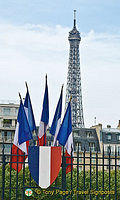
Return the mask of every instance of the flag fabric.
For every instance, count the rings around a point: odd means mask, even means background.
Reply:
[[[66,159],[66,164],[70,164],[66,167],[66,173],[70,172],[71,170],[71,154],[73,147],[73,143],[72,128],[71,110],[71,105],[69,101],[68,105],[67,110],[66,110],[64,118],[58,134],[57,139],[62,146],[65,146],[66,149],[65,156],[67,156]],[[73,163],[73,158],[72,161]]]
[[[71,106],[69,101],[68,105],[67,110],[66,110],[64,118],[62,124],[58,133],[57,139],[62,146],[65,146],[69,136],[72,131],[72,127],[71,112]]]
[[[71,165],[73,162],[73,157],[71,160],[71,156],[73,156],[73,139],[72,132],[69,136],[65,147],[66,147],[66,153],[65,151],[66,160],[66,164],[68,164],[70,165],[67,165],[66,170],[66,174],[72,170],[73,168],[73,164],[71,167]]]
[[[25,152],[25,158],[27,157],[28,151],[29,140],[33,139],[32,138],[32,135],[28,122],[27,118],[22,101],[21,99],[19,110],[18,113],[17,123],[14,139],[12,149],[12,155],[11,162],[12,162],[11,164],[12,168],[19,172],[20,172],[21,168],[22,170],[22,165],[24,161],[24,156],[23,156]]]
[[[28,88],[27,86],[27,91],[24,103],[24,107],[28,121],[31,132],[36,131],[36,127],[35,120],[32,107],[31,101],[28,89]]]
[[[39,146],[47,145],[46,144],[46,132],[48,127],[49,119],[49,103],[48,92],[47,77],[46,75],[46,81],[45,90],[43,104],[42,114],[39,128],[38,132]]]
[[[50,132],[54,137],[53,146],[57,145],[56,144],[56,140],[60,127],[61,123],[61,119],[62,107],[62,101],[63,91],[63,87],[62,87],[60,96],[56,109],[55,113],[51,127]]]

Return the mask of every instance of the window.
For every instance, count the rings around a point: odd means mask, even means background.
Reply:
[[[108,134],[107,136],[107,140],[110,141],[111,139],[111,134]]]
[[[9,130],[7,133],[7,140],[13,139],[12,138],[12,134]]]
[[[7,139],[7,132],[6,131],[4,132],[3,130],[2,134],[2,138],[5,142]]]
[[[18,108],[15,108],[15,114],[17,117],[18,113]]]
[[[9,144],[5,144],[5,153],[10,153],[11,149],[11,145]]]
[[[111,154],[114,155],[115,151],[114,150],[114,146],[111,146]]]
[[[78,136],[78,132],[74,132],[74,137],[77,136]]]
[[[118,146],[117,153],[118,151],[118,155],[120,155],[120,146]]]
[[[120,141],[120,134],[117,135],[117,140]]]
[[[95,151],[95,143],[89,143],[89,150],[94,151]]]
[[[10,119],[4,119],[3,122],[3,127],[11,127],[12,125],[12,120]]]
[[[81,143],[75,143],[74,148],[74,149],[77,153],[78,149],[78,144],[79,146],[79,151],[81,151]]]
[[[10,114],[10,108],[4,107],[3,109],[3,113],[5,116],[9,116]]]
[[[109,155],[114,155],[115,152],[114,147],[115,146],[107,146],[106,148],[105,146],[105,151],[107,155],[111,154]]]
[[[87,138],[92,138],[92,133],[91,132],[87,132],[87,134],[86,132]]]

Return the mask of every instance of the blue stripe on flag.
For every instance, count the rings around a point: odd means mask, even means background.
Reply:
[[[39,185],[39,146],[29,146],[28,153],[28,157],[29,169],[31,173],[32,178],[35,180],[38,185]]]
[[[47,80],[47,76],[46,79],[46,83],[44,97],[43,104],[43,108],[42,112],[41,121],[45,123],[47,125],[48,125],[49,119],[49,104],[48,91]]]
[[[25,99],[24,106],[25,107],[28,109],[28,121],[31,131],[31,132],[35,130],[36,130],[36,126],[33,112],[31,101],[30,96],[28,90],[27,91]]]
[[[61,145],[65,146],[66,143],[70,134],[72,131],[72,127],[71,112],[71,106],[69,101],[69,103],[65,114],[62,124],[58,133],[57,139]]]
[[[32,139],[32,135],[28,122],[26,114],[24,108],[22,101],[21,100],[18,114],[18,116],[17,120],[19,124],[18,137],[18,141],[19,145],[27,141]]]

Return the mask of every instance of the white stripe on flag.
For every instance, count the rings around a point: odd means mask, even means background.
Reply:
[[[59,118],[58,121],[55,134],[53,144],[53,146],[55,146],[56,140],[60,127],[61,122],[61,118]]]
[[[51,147],[48,147],[44,146],[46,147],[41,146],[40,148],[39,146],[39,186],[43,188],[47,188],[50,184],[50,177],[51,161]]]
[[[19,128],[19,124],[17,121],[17,124],[15,132],[14,140],[13,144],[15,145],[20,149],[27,154],[28,154],[27,151],[26,142],[25,142],[20,145],[18,143],[18,138]]]
[[[71,134],[70,134],[66,143],[66,149],[69,155],[71,155],[71,149],[72,151],[71,146],[73,149],[73,140],[72,131]]]

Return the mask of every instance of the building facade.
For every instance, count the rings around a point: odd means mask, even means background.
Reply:
[[[104,128],[103,129],[102,124],[98,124],[98,125],[91,127],[94,128],[95,128],[97,133],[98,138],[100,146],[101,154],[102,157],[104,153],[105,160],[105,162],[104,160],[106,166],[106,170],[108,169],[109,163],[109,161],[112,169],[114,169],[115,168],[111,165],[115,165],[115,154],[117,157],[117,166],[118,164],[117,168],[120,169],[120,120],[117,128],[113,128],[109,125],[108,124],[106,128]]]
[[[14,137],[15,131],[17,120],[17,118],[19,106],[18,104],[8,103],[10,104],[0,104],[0,140],[1,144],[0,145],[0,151],[2,151],[3,147],[2,145],[2,141],[4,141],[5,145],[5,150],[4,148],[5,153],[10,153],[11,146],[12,145],[8,143],[11,143],[13,141]]]

